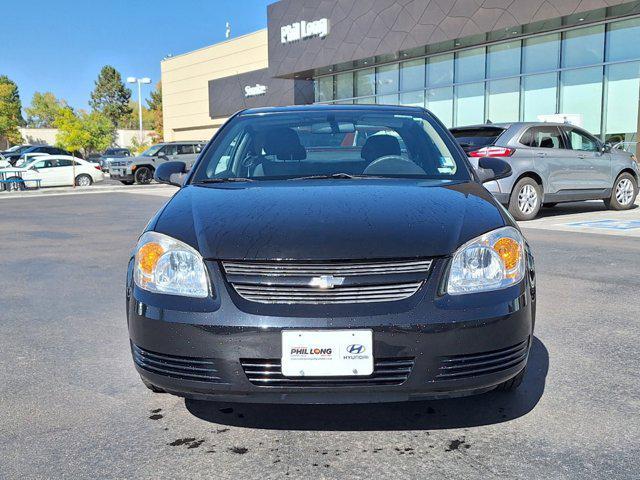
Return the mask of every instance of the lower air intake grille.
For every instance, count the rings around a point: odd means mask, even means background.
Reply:
[[[183,379],[215,383],[224,383],[218,375],[213,359],[177,356],[155,353],[144,349],[132,343],[133,359],[137,366],[152,373]]]
[[[376,360],[374,364],[374,371],[371,376],[361,377],[284,377],[281,372],[281,361],[277,359],[241,359],[241,363],[247,377],[252,384],[265,387],[332,387],[400,385],[406,381],[413,367],[414,359],[410,357],[403,358],[388,358]]]
[[[493,351],[481,353],[450,356],[442,358],[436,380],[448,380],[479,376],[494,373],[514,367],[524,362],[526,359],[528,351],[528,339],[520,343],[511,347]]]

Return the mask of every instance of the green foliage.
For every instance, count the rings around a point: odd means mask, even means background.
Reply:
[[[55,127],[59,129],[56,139],[57,145],[72,152],[82,151],[85,155],[92,152],[102,151],[111,146],[115,137],[115,128],[107,116],[99,112],[93,112],[89,113],[82,111],[76,115],[71,108],[62,108],[54,123]]]
[[[130,113],[125,115],[119,119],[118,128],[127,129],[139,129],[138,103],[130,99],[129,104],[131,109]],[[148,130],[153,129],[153,113],[143,105],[142,109],[143,129]]]
[[[24,122],[21,112],[21,101],[19,95],[18,88],[16,84],[6,76],[0,74],[0,137],[5,137],[11,144],[17,144],[22,142],[22,137],[18,129]]]
[[[68,106],[65,100],[58,100],[53,93],[49,92],[42,93],[35,92],[31,102],[31,106],[25,109],[27,116],[27,126],[34,128],[52,128],[55,120],[62,109]]]
[[[163,116],[162,93],[162,85],[160,81],[156,85],[156,89],[150,93],[150,97],[147,101],[148,108],[152,115],[152,128],[154,132],[153,138],[156,143],[163,141]]]
[[[111,122],[114,127],[117,126],[121,118],[131,114],[131,108],[129,104],[131,97],[131,92],[123,83],[120,73],[113,67],[108,65],[103,67],[95,83],[95,87],[91,95],[90,105],[94,111],[104,114]]]
[[[130,149],[133,155],[139,155],[149,148],[150,144],[147,142],[140,142],[139,138],[135,136],[133,136],[131,142]]]

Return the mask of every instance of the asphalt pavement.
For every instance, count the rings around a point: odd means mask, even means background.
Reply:
[[[140,382],[131,362],[124,306],[124,278],[128,257],[142,228],[172,191],[126,191],[85,195],[34,196],[0,202],[0,479],[121,479],[125,478],[230,479],[334,478],[339,479],[521,479],[632,479],[640,477],[640,258],[640,239],[631,236],[594,234],[582,229],[524,228],[536,256],[539,294],[537,324],[528,373],[522,387],[515,394],[493,393],[462,399],[374,405],[318,406],[272,406],[197,402],[149,392]],[[595,207],[584,205],[576,208],[590,214]]]

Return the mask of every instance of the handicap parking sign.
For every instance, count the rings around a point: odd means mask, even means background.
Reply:
[[[640,220],[619,220],[608,219],[604,220],[568,223],[567,226],[589,228],[616,230],[625,230],[640,229]]]

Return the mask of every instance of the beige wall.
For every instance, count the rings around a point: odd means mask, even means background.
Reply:
[[[19,130],[25,143],[29,144],[38,145],[45,144],[52,145],[56,144],[57,129],[47,128],[20,128]],[[139,138],[139,130],[117,129],[114,141],[114,146],[126,148],[131,147],[133,138]],[[144,141],[149,144],[153,143],[152,138],[153,131],[147,130],[143,130]]]
[[[210,80],[268,67],[267,29],[259,31],[184,54],[166,59],[161,62],[161,73],[164,123],[164,141],[185,140],[208,140],[226,118],[210,119],[209,114],[208,84]]]

